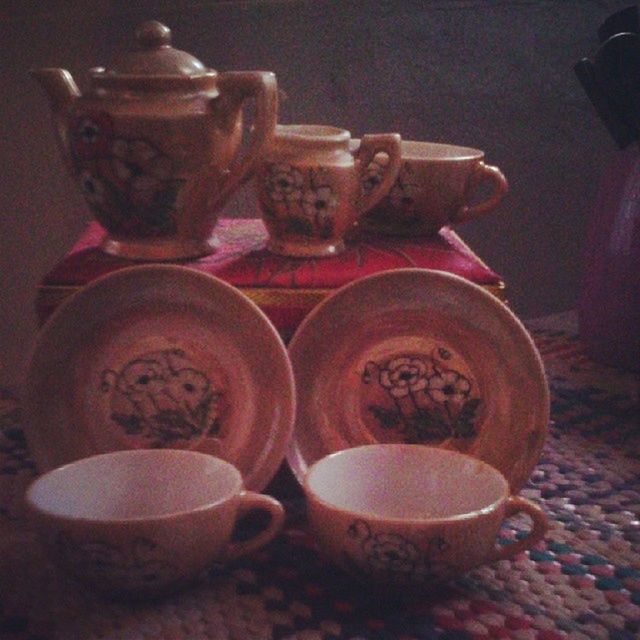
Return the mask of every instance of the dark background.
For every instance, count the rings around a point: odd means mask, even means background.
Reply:
[[[0,306],[0,383],[16,385],[35,333],[33,302],[37,280],[64,254],[90,216],[74,183],[65,172],[55,144],[46,96],[28,76],[28,69],[51,65],[70,69],[82,87],[88,67],[110,63],[116,53],[130,46],[135,25],[149,18],[160,19],[173,29],[174,45],[191,52],[213,69],[273,69],[286,96],[282,103],[280,121],[334,124],[351,130],[355,137],[367,132],[397,131],[405,137],[471,146],[485,150],[487,162],[500,166],[510,182],[510,193],[497,210],[486,218],[457,227],[459,234],[506,280],[511,306],[520,317],[527,318],[574,308],[582,270],[581,251],[601,169],[617,150],[587,100],[571,69],[574,63],[597,47],[596,28],[608,14],[631,3],[627,1],[555,0],[343,1],[138,1],[59,0],[40,2],[11,0],[0,5],[0,159]],[[235,197],[224,215],[246,215],[252,200],[250,190]]]

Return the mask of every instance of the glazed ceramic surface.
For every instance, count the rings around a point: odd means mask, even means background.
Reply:
[[[327,456],[312,466],[304,480],[304,488],[310,525],[321,550],[334,562],[367,584],[392,584],[400,587],[429,586],[454,578],[480,564],[508,558],[530,547],[543,536],[547,526],[546,517],[540,508],[520,497],[509,496],[509,486],[503,475],[487,464],[464,454],[430,447],[397,444],[356,447]],[[520,512],[526,513],[533,519],[533,528],[528,537],[498,549],[495,541],[503,519]]]
[[[449,273],[410,268],[377,274],[345,286],[315,308],[300,325],[289,346],[297,390],[298,405],[296,423],[287,460],[301,482],[309,465],[327,454],[357,445],[377,443],[414,443],[458,450],[472,455],[496,467],[506,476],[514,493],[524,485],[539,457],[548,428],[549,410],[548,390],[539,354],[526,330],[509,309],[480,287]]]
[[[282,341],[264,314],[239,291],[213,277],[178,266],[151,265],[132,267],[94,281],[58,309],[41,332],[29,364],[25,397],[26,437],[40,471],[89,455],[121,449],[148,448],[183,448],[209,453],[226,459],[239,468],[249,489],[263,489],[282,461],[294,419],[294,390],[291,368]]]
[[[100,591],[115,595],[140,596],[154,595],[188,582],[213,561],[224,562],[253,551],[267,542],[280,530],[284,517],[283,507],[275,499],[244,490],[240,472],[231,464],[215,457],[192,451],[154,449],[150,450],[113,452],[83,459],[52,471],[37,479],[27,491],[27,502],[41,538],[52,559],[77,578]],[[271,517],[268,527],[244,542],[230,542],[234,525],[242,514],[254,510],[267,511]]]
[[[91,210],[109,234],[103,245],[105,251],[125,258],[148,260],[166,260],[198,256],[214,251],[216,241],[212,234],[220,208],[252,169],[273,134],[277,118],[277,90],[275,76],[269,72],[219,72],[207,68],[193,56],[172,47],[170,30],[155,20],[138,26],[134,50],[116,59],[111,67],[90,69],[90,88],[82,95],[68,71],[60,69],[42,69],[32,74],[42,83],[50,98],[60,148]],[[238,152],[243,130],[242,106],[250,98],[255,99],[255,113],[250,139],[240,159]]]
[[[268,247],[274,253],[293,256],[331,256],[344,251],[344,239],[361,215],[375,205],[389,190],[397,175],[400,164],[400,138],[398,134],[375,134],[364,136],[356,152],[350,150],[350,135],[348,131],[333,127],[316,125],[278,125],[273,143],[258,166],[256,184],[264,220],[270,236]],[[369,173],[369,167],[377,153],[385,157],[385,173]]]
[[[484,152],[476,149],[436,143],[403,140],[401,144],[402,165],[394,184],[382,201],[363,218],[361,225],[364,230],[398,236],[433,235],[443,226],[456,224],[485,215],[493,210],[500,203],[508,189],[507,181],[499,168],[484,163]],[[491,193],[479,202],[475,201],[479,186],[485,182],[490,184]],[[374,159],[369,168],[369,173],[384,175],[385,168]],[[357,140],[351,146],[357,148]]]

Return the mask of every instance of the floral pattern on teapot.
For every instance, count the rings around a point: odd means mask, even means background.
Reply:
[[[169,349],[137,355],[118,370],[106,369],[101,374],[101,392],[110,394],[111,410],[110,419],[127,437],[140,440],[143,446],[158,447],[191,443],[204,437],[216,437],[220,434],[224,397],[222,391],[216,388],[209,376],[195,366],[184,351],[179,349]]]
[[[329,239],[334,233],[333,213],[338,204],[334,189],[331,184],[330,171],[314,168],[302,170],[285,163],[273,163],[267,165],[267,177],[262,200],[266,204],[265,213],[271,224],[278,226],[281,235],[316,236]]]
[[[357,573],[363,572],[385,582],[408,583],[421,583],[443,578],[451,573],[449,566],[441,558],[442,554],[449,550],[450,546],[440,535],[425,540],[423,548],[403,535],[387,531],[376,532],[369,523],[363,520],[357,520],[349,525],[346,535],[358,543],[356,555],[344,554],[344,563]]]
[[[105,112],[81,113],[74,118],[70,131],[72,160],[84,197],[98,220],[107,231],[116,235],[121,234],[143,238],[170,235],[176,232],[176,201],[180,188],[185,181],[175,177],[176,169],[173,161],[151,142],[143,138],[125,138],[116,134],[112,118]]]
[[[375,385],[374,396],[365,398],[365,412],[372,417],[376,426],[384,432],[397,434],[403,442],[437,444],[451,438],[461,442],[474,438],[478,432],[477,412],[482,402],[474,388],[474,382],[469,373],[465,375],[458,367],[454,368],[451,364],[454,358],[453,353],[442,347],[435,347],[430,355],[401,354],[381,362],[367,361],[360,380],[366,385]]]

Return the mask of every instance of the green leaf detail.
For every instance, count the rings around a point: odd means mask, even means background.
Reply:
[[[306,236],[313,236],[314,232],[312,224],[308,221],[304,219],[295,216],[291,216],[286,219],[286,224],[288,231],[294,234]]]
[[[112,413],[111,418],[115,423],[122,427],[127,435],[131,435],[141,433],[144,427],[144,419],[135,414]]]
[[[451,435],[451,427],[446,417],[441,411],[424,409],[419,409],[406,419],[407,425],[407,443],[421,443],[442,441]]]
[[[477,409],[481,402],[481,398],[475,398],[465,402],[460,412],[454,425],[454,432],[456,437],[465,438],[469,438],[476,435],[476,428],[474,422]]]
[[[392,429],[398,427],[400,421],[400,417],[397,411],[374,405],[372,405],[367,408],[373,415],[383,429]]]

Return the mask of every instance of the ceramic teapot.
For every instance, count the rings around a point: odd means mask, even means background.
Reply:
[[[274,73],[258,71],[220,72],[207,68],[192,55],[171,47],[171,30],[155,20],[140,24],[135,33],[136,49],[118,57],[110,68],[97,67],[89,70],[90,86],[82,95],[68,70],[52,68],[33,71],[32,75],[42,84],[50,99],[57,136],[62,153],[96,218],[108,232],[102,246],[106,252],[126,258],[144,260],[170,260],[207,254],[215,249],[216,239],[212,234],[220,209],[251,171],[265,146],[271,142],[277,119],[277,85]],[[241,144],[243,135],[243,105],[250,97],[255,100],[253,123],[245,146]]]

